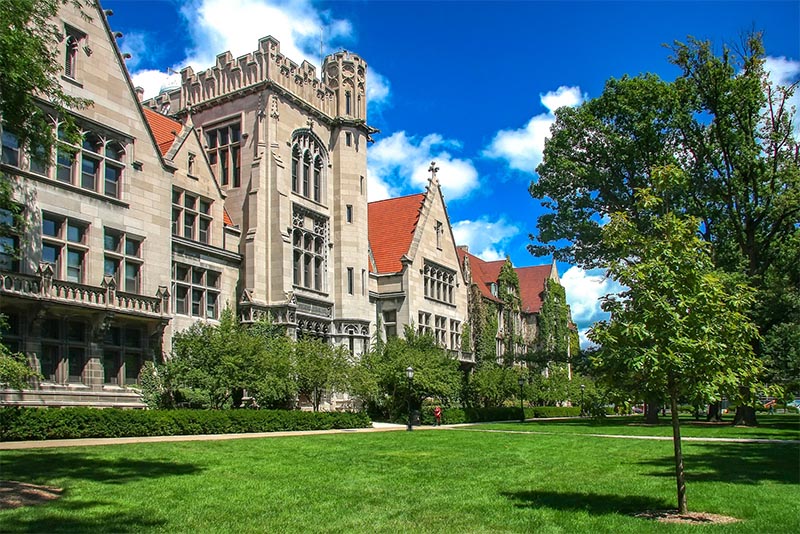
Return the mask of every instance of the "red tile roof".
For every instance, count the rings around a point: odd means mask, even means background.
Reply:
[[[551,276],[552,264],[545,265],[515,268],[520,283],[521,301],[521,310],[526,313],[537,313],[541,310],[542,299],[546,286],[546,280]],[[491,293],[491,284],[498,281],[500,272],[505,260],[487,262],[459,247],[458,252],[460,261],[463,266],[465,256],[468,256],[472,275],[472,280],[478,287],[484,297],[497,302],[501,301]]]
[[[368,218],[369,240],[378,273],[396,273],[402,270],[401,258],[409,250],[419,218],[421,208],[425,198],[425,193],[368,203]]]
[[[491,293],[490,284],[497,282],[504,260],[487,262],[459,247],[457,250],[462,267],[464,264],[464,258],[468,256],[473,283],[475,283],[484,297],[497,302],[501,301]]]
[[[181,131],[183,127],[181,123],[160,114],[145,107],[143,108],[145,117],[150,127],[162,156],[168,152],[172,145],[177,135]]]
[[[229,226],[235,226],[228,212],[227,213],[227,209],[223,208],[223,219],[224,225]]]
[[[545,265],[515,268],[520,282],[521,300],[522,300],[521,307],[522,311],[528,313],[538,313],[541,308],[547,279],[549,279],[553,268],[552,264]]]

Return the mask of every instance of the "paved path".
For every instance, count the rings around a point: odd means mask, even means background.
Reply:
[[[7,442],[0,442],[0,451],[9,450],[74,447],[139,443],[210,441],[298,436],[396,431],[404,431],[407,425],[374,422],[370,428],[277,432],[198,435],[103,438],[69,439]],[[478,432],[541,435],[561,435],[624,439],[671,441],[672,436],[642,436],[576,433],[562,433],[539,431],[496,430],[475,428],[482,423],[462,423],[464,424],[443,425],[439,427],[424,426],[414,427],[419,431],[457,430]],[[682,441],[693,442],[761,443],[800,444],[800,440],[789,440],[750,438],[722,438],[682,437]]]

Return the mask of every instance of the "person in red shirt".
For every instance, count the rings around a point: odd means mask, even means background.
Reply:
[[[441,419],[442,411],[440,407],[436,406],[433,413],[434,413],[435,421],[434,426],[441,426]]]

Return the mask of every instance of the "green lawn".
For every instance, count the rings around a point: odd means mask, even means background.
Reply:
[[[370,532],[514,532],[567,533],[728,532],[777,533],[800,532],[800,448],[797,444],[685,443],[689,509],[735,516],[745,520],[737,524],[708,526],[666,525],[631,516],[639,510],[673,508],[675,496],[671,442],[599,438],[578,433],[593,428],[588,422],[547,425],[561,434],[481,433],[474,428],[328,435],[205,442],[163,443],[0,452],[0,478],[65,487],[64,498],[41,506],[0,512],[0,531],[7,532]],[[539,425],[502,425],[516,430]]]
[[[620,435],[655,436],[673,436],[670,417],[661,417],[658,425],[645,425],[643,416],[629,416],[627,417],[609,417],[599,420],[576,418],[570,420],[528,421],[522,426],[518,422],[482,424],[475,427],[482,429],[493,429],[538,432]],[[796,414],[784,414],[768,415],[758,414],[759,427],[732,426],[733,415],[725,416],[723,425],[706,423],[704,418],[696,422],[693,417],[681,416],[681,436],[688,437],[739,438],[800,440],[800,417]]]

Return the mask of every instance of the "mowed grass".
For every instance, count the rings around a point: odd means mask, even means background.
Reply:
[[[578,424],[570,421],[559,434],[480,432],[480,427],[376,433],[356,433],[206,442],[160,443],[0,452],[0,478],[64,487],[64,498],[43,505],[0,512],[0,532],[387,532],[510,532],[565,533],[733,532],[774,533],[800,532],[800,446],[793,443],[685,443],[689,509],[734,516],[744,521],[728,525],[674,525],[633,517],[638,511],[674,508],[675,494],[671,441],[598,438],[575,432]]]
[[[515,422],[481,424],[475,428],[536,432],[596,434],[609,435],[652,436],[672,437],[672,429],[670,416],[660,417],[657,425],[645,424],[644,416],[607,417],[602,419],[578,418],[558,420],[530,420],[522,424]],[[765,439],[800,440],[800,414],[792,414],[758,415],[758,427],[732,426],[733,415],[726,415],[721,423],[707,423],[704,418],[698,421],[688,416],[681,416],[681,437]]]

